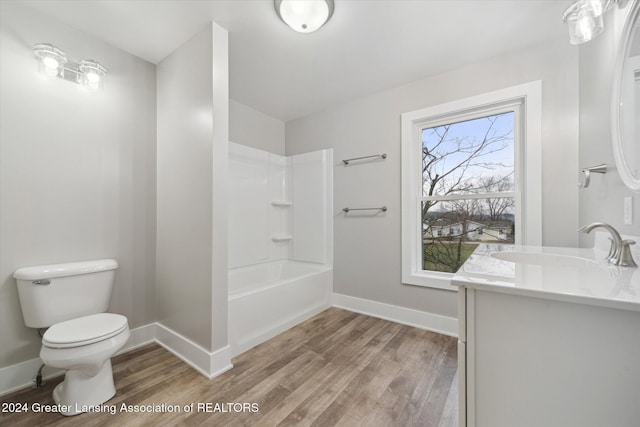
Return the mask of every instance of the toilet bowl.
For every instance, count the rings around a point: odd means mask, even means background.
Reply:
[[[62,415],[76,415],[105,402],[116,394],[110,358],[124,346],[130,335],[126,316],[109,313],[100,313],[58,323],[50,327],[44,335],[40,355],[41,359],[46,365],[67,370],[64,381],[57,386],[53,393],[53,400],[60,406]]]

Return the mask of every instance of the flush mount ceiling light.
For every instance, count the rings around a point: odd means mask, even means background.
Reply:
[[[603,17],[604,13],[612,7],[616,0],[576,0],[573,4],[566,9],[563,15],[563,20],[568,26],[570,43],[575,45],[587,42],[593,39],[603,32],[604,26]]]
[[[90,91],[96,91],[103,88],[104,77],[106,74],[106,68],[94,60],[83,60],[78,63],[68,61],[64,52],[58,48],[50,44],[43,43],[34,45],[34,52],[39,64],[39,69],[42,74],[51,78],[58,78],[75,83],[81,84]]]
[[[316,31],[330,19],[334,10],[334,0],[274,0],[274,4],[276,12],[281,19],[290,27],[297,32],[306,33],[310,33]]]

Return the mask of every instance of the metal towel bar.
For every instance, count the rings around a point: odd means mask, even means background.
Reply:
[[[358,158],[344,159],[343,162],[346,165],[350,164],[348,163],[355,160],[361,160],[371,158],[375,158],[379,157],[383,159],[385,159],[387,158],[387,154],[386,153],[384,154],[378,154],[369,156],[357,157]]]
[[[364,208],[352,208],[346,207],[342,209],[345,213],[347,213],[351,211],[360,210],[382,210],[380,211],[385,212],[389,209],[385,206],[381,206],[383,207]]]

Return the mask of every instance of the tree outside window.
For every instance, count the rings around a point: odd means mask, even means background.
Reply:
[[[515,239],[515,131],[515,112],[510,111],[479,118],[434,126],[422,130],[422,250],[424,270],[455,272],[480,243],[501,243],[512,244]]]

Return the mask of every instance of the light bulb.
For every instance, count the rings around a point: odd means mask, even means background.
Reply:
[[[91,60],[82,60],[78,67],[79,70],[82,75],[81,81],[84,86],[88,89],[92,91],[96,91],[102,89],[103,82],[103,78],[106,73],[106,69],[101,65],[95,61]]]
[[[62,77],[64,70],[64,66],[67,61],[66,56],[63,51],[50,44],[43,43],[34,45],[34,52],[39,64],[38,66],[41,73],[49,77]]]
[[[100,79],[100,77],[97,73],[93,72],[90,72],[86,74],[86,76],[87,80],[92,83],[99,83]]]
[[[579,35],[581,39],[588,40],[592,40],[593,26],[593,20],[589,18],[583,18],[578,21],[576,27],[576,31]]]
[[[42,63],[44,66],[44,70],[43,70],[45,74],[51,77],[55,77],[58,76],[59,72],[59,65],[60,67],[59,61],[52,57],[45,57],[42,59]]]
[[[57,67],[52,67],[48,65],[45,62],[43,70],[46,75],[50,77],[56,77],[59,75],[59,71]]]
[[[59,66],[59,62],[55,59],[51,57],[46,57],[41,61],[44,63],[45,67],[49,69],[53,69],[57,70],[58,66]]]

